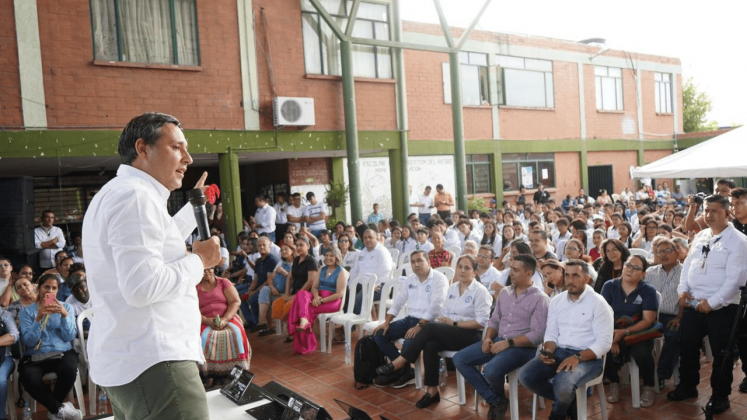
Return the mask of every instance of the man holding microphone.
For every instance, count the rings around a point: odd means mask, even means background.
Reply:
[[[204,270],[214,267],[220,260],[218,237],[193,243],[193,253],[186,252],[185,240],[196,227],[192,206],[186,205],[173,217],[169,216],[166,205],[171,191],[180,188],[187,168],[192,162],[179,120],[171,116],[157,113],[146,113],[131,120],[120,135],[118,150],[122,162],[115,177],[98,192],[90,204],[83,222],[83,240],[89,287],[94,314],[88,343],[91,379],[106,390],[116,419],[209,419],[205,394],[195,362],[204,362],[199,333],[201,320],[196,289]],[[204,173],[195,188],[203,188],[208,173]]]

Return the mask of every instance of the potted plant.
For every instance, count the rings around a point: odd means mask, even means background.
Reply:
[[[341,181],[339,182],[332,182],[329,186],[325,187],[326,193],[326,197],[324,201],[328,206],[334,209],[341,207],[347,203],[348,199],[349,187]]]

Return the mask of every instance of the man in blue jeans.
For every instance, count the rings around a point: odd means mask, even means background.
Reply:
[[[511,286],[506,287],[500,292],[483,341],[474,344],[461,350],[454,356],[453,361],[457,369],[490,406],[487,416],[488,420],[503,420],[508,407],[508,400],[504,394],[505,375],[521,367],[535,356],[536,346],[540,344],[545,332],[549,302],[548,296],[541,290],[533,286],[532,278],[536,269],[536,259],[529,255],[517,255],[511,260],[510,267]],[[485,365],[482,375],[475,366]]]
[[[519,374],[519,380],[523,386],[542,397],[555,401],[549,420],[564,420],[569,414],[575,420],[576,406],[574,402],[576,389],[600,374],[603,368],[602,358],[611,348],[614,326],[613,311],[602,296],[595,292],[590,283],[589,269],[586,262],[579,260],[571,260],[566,263],[565,280],[566,291],[555,297],[550,304],[544,342],[540,355],[524,365]]]
[[[422,251],[416,251],[411,254],[411,262],[413,273],[407,277],[404,283],[402,292],[397,294],[394,298],[392,306],[387,313],[384,323],[377,327],[373,332],[374,340],[381,351],[392,361],[399,357],[400,353],[393,343],[402,338],[406,340],[402,347],[407,346],[407,340],[412,338],[421,330],[423,325],[433,320],[440,315],[446,296],[448,288],[448,281],[443,274],[431,268],[427,255]],[[414,383],[414,374],[412,368],[409,364],[405,367],[395,371],[390,375],[376,377],[373,381],[375,385],[380,386],[390,385],[395,388],[401,388]],[[406,303],[409,309],[408,316],[402,319],[392,322]]]
[[[257,325],[260,317],[259,312],[259,292],[261,288],[265,283],[269,274],[273,272],[279,261],[270,253],[271,242],[268,237],[263,236],[259,238],[257,248],[260,256],[255,262],[255,266],[253,279],[247,291],[247,299],[242,301],[240,308],[247,322],[248,329],[253,332],[258,329],[266,329],[268,325]]]

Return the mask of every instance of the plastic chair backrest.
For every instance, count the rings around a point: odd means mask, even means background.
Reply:
[[[384,306],[379,308],[378,315],[378,321],[384,322],[386,318],[386,302],[391,292],[397,288],[398,283],[400,283],[398,276],[394,278],[390,279],[384,283],[381,289],[381,297],[383,303],[384,301]],[[396,296],[396,294],[393,295]]]
[[[93,311],[93,307],[85,310],[78,315],[76,321],[78,332],[79,339],[81,343],[82,352],[83,358],[87,365],[88,361],[85,334],[83,326],[85,320],[89,320],[89,323],[92,322],[94,312]]]
[[[630,247],[629,252],[631,256],[639,256],[645,259],[649,259],[648,258],[649,253],[643,249],[635,248],[631,248]]]
[[[447,279],[450,284],[452,283],[455,275],[455,270],[450,267],[439,267],[435,269],[435,270],[445,275]]]
[[[398,263],[400,254],[400,251],[395,248],[390,248],[388,249],[391,255],[392,259],[392,260],[395,264]]]
[[[373,300],[376,286],[378,285],[378,280],[376,275],[367,273],[362,280],[363,287],[364,293],[363,305],[361,310],[361,314],[370,314],[373,306]],[[355,305],[348,305],[349,307]]]

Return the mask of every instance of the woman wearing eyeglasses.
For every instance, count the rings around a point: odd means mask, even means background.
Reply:
[[[658,222],[653,218],[646,216],[642,221],[641,225],[641,229],[639,233],[632,243],[632,248],[640,248],[650,253],[653,239],[655,238],[658,232]]]
[[[629,257],[624,264],[621,277],[606,282],[601,293],[614,312],[615,325],[612,348],[608,354],[604,374],[610,381],[610,389],[606,400],[611,403],[619,402],[619,369],[632,357],[639,367],[640,374],[643,378],[643,386],[641,398],[641,407],[650,407],[654,402],[654,373],[656,369],[653,354],[653,338],[649,338],[630,336],[650,329],[656,321],[658,302],[655,288],[643,280],[649,266],[645,258],[635,255]]]
[[[594,289],[597,293],[601,293],[602,288],[607,281],[620,277],[622,273],[624,263],[631,254],[628,250],[619,240],[613,239],[607,239],[602,244],[602,262],[599,268],[597,278],[594,284]]]

